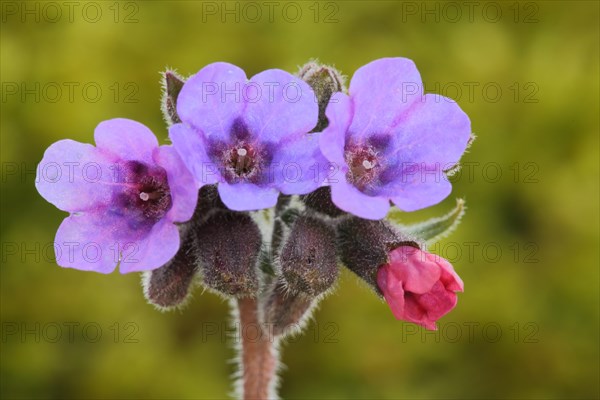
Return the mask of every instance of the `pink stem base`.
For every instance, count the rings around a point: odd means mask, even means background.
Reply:
[[[240,324],[240,336],[242,343],[241,350],[242,396],[243,400],[270,399],[278,398],[275,392],[276,376],[278,360],[273,337],[262,328],[258,315],[256,299],[250,298],[238,299],[238,305]]]

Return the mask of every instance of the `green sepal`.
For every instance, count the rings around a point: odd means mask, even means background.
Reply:
[[[169,125],[181,122],[176,109],[178,96],[185,82],[185,79],[174,71],[168,70],[162,73],[162,85],[163,89],[162,108],[164,118]]]
[[[428,245],[430,245],[446,237],[453,232],[460,223],[466,209],[465,202],[463,199],[456,199],[456,207],[451,211],[445,215],[440,217],[432,218],[426,221],[409,225],[398,224],[402,217],[402,211],[395,209],[388,214],[387,219],[391,222],[400,230],[406,234],[414,236],[423,241]]]

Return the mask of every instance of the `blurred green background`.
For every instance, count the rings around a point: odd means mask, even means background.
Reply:
[[[423,2],[379,1],[238,3],[232,2],[2,2],[1,57],[1,240],[2,244],[1,297],[2,339],[0,345],[2,398],[224,398],[231,390],[233,342],[227,338],[228,304],[216,296],[198,289],[190,306],[182,312],[161,314],[144,302],[138,275],[104,275],[57,268],[50,245],[64,214],[43,200],[34,189],[34,169],[47,146],[63,137],[92,143],[94,127],[103,119],[128,117],[146,124],[165,142],[167,132],[160,111],[159,71],[170,65],[186,76],[217,60],[239,64],[250,76],[269,67],[292,71],[313,57],[335,65],[350,77],[358,67],[383,56],[402,56],[414,59],[429,91],[455,98],[470,117],[478,138],[463,159],[468,166],[455,179],[453,195],[437,207],[405,216],[407,222],[444,213],[454,205],[453,197],[465,197],[469,209],[459,230],[432,250],[451,260],[466,284],[456,309],[441,320],[437,335],[395,320],[389,309],[347,271],[342,274],[337,291],[323,302],[306,334],[284,345],[281,395],[285,398],[599,398],[599,7],[597,2]]]

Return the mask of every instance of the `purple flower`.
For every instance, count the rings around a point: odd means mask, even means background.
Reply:
[[[333,96],[326,111],[329,122],[320,139],[321,150],[327,159],[339,167],[338,173],[330,177],[332,200],[340,208],[365,219],[381,219],[387,214],[391,200],[400,210],[413,211],[437,204],[450,194],[451,186],[444,173],[457,163],[467,146],[471,133],[469,118],[453,100],[434,94],[424,94],[420,75],[412,61],[404,58],[384,58],[372,62],[358,69],[352,78],[348,95],[337,93]]]
[[[99,123],[94,132],[96,146],[69,140],[62,140],[50,145],[37,169],[36,188],[45,199],[60,209],[71,214],[61,224],[56,235],[55,246],[57,262],[60,266],[106,273],[112,272],[119,263],[121,273],[154,269],[163,265],[175,255],[180,245],[179,231],[174,222],[183,222],[191,218],[197,199],[197,192],[193,178],[183,164],[173,146],[159,146],[155,135],[144,125],[128,119],[113,119]]]
[[[318,105],[312,90],[306,83],[284,71],[275,69],[264,71],[248,80],[243,70],[229,63],[214,63],[205,67],[186,81],[177,99],[177,113],[183,123],[170,126],[169,134],[172,142],[200,186],[217,182],[221,199],[230,209],[241,211],[268,208],[275,205],[280,192],[286,194],[307,194],[320,186],[325,177],[324,172],[328,165],[319,149],[319,134],[307,134],[317,125]]]

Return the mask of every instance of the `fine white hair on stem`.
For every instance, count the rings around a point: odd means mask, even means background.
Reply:
[[[231,315],[235,330],[233,342],[235,355],[233,360],[238,367],[232,377],[234,381],[233,394],[235,398],[247,400],[252,399],[278,399],[277,391],[279,384],[278,374],[280,369],[279,356],[279,338],[273,335],[267,330],[258,317],[257,301],[253,298],[241,298],[230,300]],[[253,326],[257,329],[258,336],[254,339],[250,338],[245,330]]]

